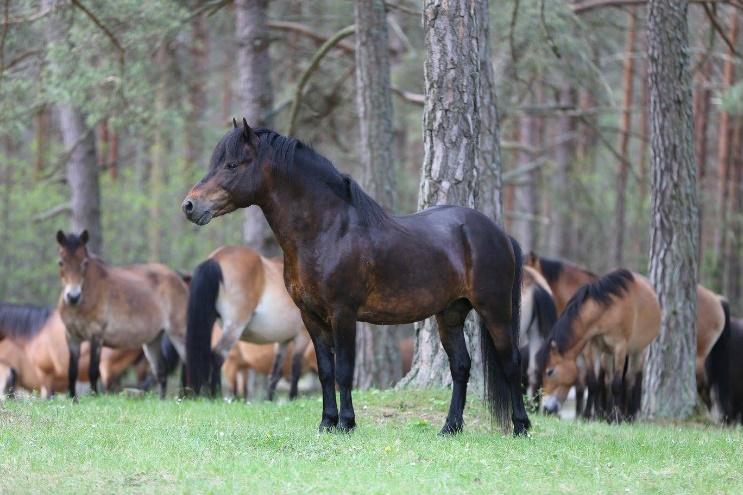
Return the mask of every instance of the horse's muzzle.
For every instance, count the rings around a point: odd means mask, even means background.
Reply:
[[[542,409],[544,414],[549,415],[554,415],[558,414],[560,408],[560,404],[556,397],[552,396],[548,396],[544,398],[543,403]]]
[[[187,197],[182,204],[182,209],[187,218],[192,222],[198,225],[206,225],[213,217],[213,213],[202,201]]]

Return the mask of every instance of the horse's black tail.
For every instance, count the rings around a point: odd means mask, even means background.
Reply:
[[[188,378],[188,386],[198,395],[211,380],[212,364],[211,338],[213,326],[218,316],[216,304],[222,279],[222,272],[218,263],[211,258],[202,263],[194,270],[189,289],[189,295],[187,315],[186,350],[187,361],[186,365]]]
[[[485,390],[485,398],[491,413],[492,418],[504,432],[511,428],[511,396],[510,379],[518,379],[520,368],[519,338],[520,328],[521,287],[523,266],[522,251],[516,239],[510,238],[514,253],[514,277],[511,294],[511,318],[512,362],[516,369],[507,370],[500,357],[487,327],[481,319],[480,324],[481,343]]]
[[[543,338],[547,336],[556,322],[558,317],[556,307],[552,296],[545,288],[538,284],[536,284],[534,292],[534,308],[536,313],[539,333]]]
[[[718,339],[706,359],[705,366],[710,390],[715,390],[717,393],[717,397],[723,418],[724,422],[730,414],[730,378],[729,374],[730,346],[730,342],[732,335],[730,316],[730,309],[728,301],[722,299],[721,302],[725,317],[725,321],[723,329]]]

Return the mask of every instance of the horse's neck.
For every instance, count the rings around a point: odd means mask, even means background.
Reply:
[[[275,236],[285,255],[285,262],[297,256],[302,247],[312,246],[319,241],[319,236],[328,230],[330,226],[348,217],[351,206],[340,198],[332,191],[317,183],[305,185],[298,183],[303,179],[299,178],[296,183],[287,186],[281,185],[273,188],[270,194],[263,198],[259,204]]]
[[[572,331],[568,353],[575,357],[581,354],[587,343],[596,336],[596,325],[603,313],[602,309],[593,301],[589,300],[584,303],[579,310],[579,314],[571,326]]]
[[[99,259],[95,258],[91,258],[89,264],[85,282],[87,286],[85,290],[85,295],[83,299],[83,304],[87,301],[89,307],[95,305],[99,299],[103,296],[103,292],[105,288],[104,283],[101,281],[109,278],[108,267]]]

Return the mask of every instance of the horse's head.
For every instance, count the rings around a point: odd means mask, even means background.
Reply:
[[[88,230],[84,230],[79,236],[71,233],[66,235],[63,231],[59,230],[56,238],[59,245],[59,256],[60,276],[63,286],[63,299],[64,303],[72,306],[78,305],[82,301],[85,276],[90,257],[86,245],[89,239]]]
[[[199,225],[205,225],[213,218],[255,204],[257,197],[264,189],[266,168],[260,157],[260,139],[249,126],[244,118],[242,127],[233,119],[234,128],[227,133],[216,146],[212,155],[208,172],[190,191],[182,204],[182,208],[188,219]]]
[[[548,345],[549,349],[543,368],[542,385],[542,408],[545,413],[550,414],[556,414],[567,397],[569,390],[576,383],[578,376],[578,368],[575,360],[565,357],[559,352],[558,347],[554,340],[551,340]]]

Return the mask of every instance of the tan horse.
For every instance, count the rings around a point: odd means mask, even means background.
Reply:
[[[69,368],[69,394],[76,398],[75,383],[77,379],[81,342],[88,341],[91,347],[89,373],[91,388],[95,393],[99,370],[100,347],[125,348],[142,347],[160,387],[160,396],[164,397],[166,390],[167,372],[162,350],[163,334],[169,337],[181,359],[185,359],[184,344],[186,309],[188,291],[184,282],[176,272],[161,264],[147,264],[124,267],[111,266],[98,257],[89,254],[87,248],[88,234],[85,230],[79,236],[58,231],[57,236],[60,259],[60,272],[63,288],[58,305],[61,317],[66,327],[70,355]]]
[[[296,352],[292,361],[292,383],[290,397],[295,397],[297,392],[296,385],[302,368],[303,350],[308,347],[310,340],[303,323],[298,309],[289,295],[284,284],[282,259],[267,259],[249,248],[238,246],[224,246],[213,252],[208,259],[194,270],[189,290],[188,325],[186,340],[187,354],[188,384],[197,393],[201,393],[206,385],[210,384],[211,393],[215,395],[221,381],[220,369],[238,340],[258,344],[278,343],[279,347],[273,363],[267,398],[272,399],[275,387],[281,375],[281,369],[288,344],[293,341]],[[223,331],[212,350],[210,345],[214,324],[219,317]]]
[[[558,409],[578,375],[576,360],[588,342],[593,340],[599,350],[610,354],[613,358],[609,364],[611,377],[611,392],[614,403],[614,413],[633,414],[639,406],[641,377],[645,350],[660,331],[660,307],[654,290],[645,277],[623,270],[616,270],[581,288],[576,294],[555,326],[547,344],[541,349],[539,358],[543,375],[544,392],[543,407],[552,412]],[[704,361],[725,326],[725,316],[720,297],[705,288],[698,285],[697,342],[696,366],[698,381],[704,382]],[[629,390],[633,395],[628,398]]]
[[[14,370],[17,386],[30,391],[38,391],[42,397],[47,398],[68,386],[68,376],[69,354],[64,325],[57,310],[37,306],[0,303],[0,334],[6,337],[0,341],[0,362]],[[105,390],[110,390],[116,379],[142,355],[141,349],[111,349],[106,347],[101,350],[100,370],[102,382]],[[89,348],[87,344],[81,347],[80,359],[85,367],[89,361]],[[88,381],[87,368],[78,378],[82,381]]]
[[[247,399],[249,395],[248,386],[248,374],[250,370],[260,374],[270,376],[272,372],[278,349],[278,344],[256,344],[240,341],[230,350],[223,366],[223,371],[232,395],[236,397],[242,394]],[[317,373],[317,366],[313,346],[306,346],[302,355],[302,363],[300,375],[310,371]],[[291,382],[293,369],[294,346],[290,343],[286,351],[287,360],[285,358],[280,375]]]

